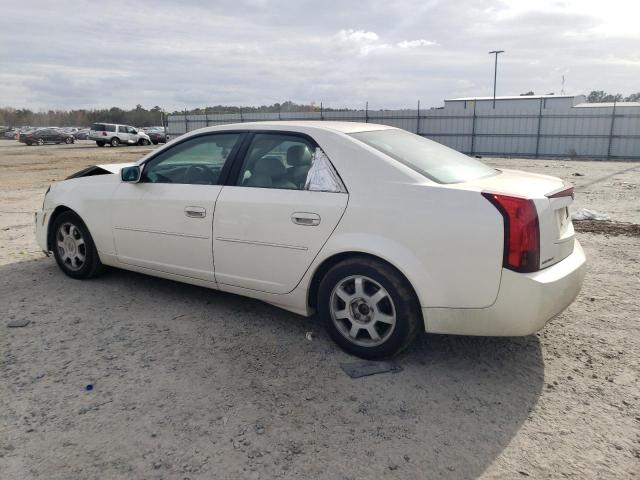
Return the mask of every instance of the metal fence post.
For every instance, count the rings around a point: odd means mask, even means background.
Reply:
[[[613,108],[612,112],[610,129],[608,143],[607,156],[607,160],[610,160],[611,156],[611,152],[613,139],[615,121],[616,107],[617,101],[614,100]]]
[[[205,121],[206,127],[209,127],[208,110],[205,106]]]
[[[419,134],[420,132],[420,100],[418,100],[417,109],[416,128],[416,134]]]
[[[368,101],[366,102],[365,111],[365,123],[368,123],[369,116],[368,115]]]
[[[476,106],[477,102],[475,99],[473,102],[472,127],[471,138],[470,156],[474,154],[475,145],[475,141],[476,119]]]
[[[536,141],[535,154],[535,158],[539,158],[539,149],[540,141],[542,118],[543,104],[543,100],[541,97],[540,101],[539,110],[538,121],[537,130]]]
[[[321,121],[324,120],[323,115],[323,104],[321,101],[320,108],[320,119]]]
[[[243,116],[243,112],[241,106],[240,109],[240,120],[242,124],[244,121]]]
[[[281,104],[278,104],[278,120],[281,120]]]
[[[189,122],[187,114],[187,110],[186,107],[184,111],[185,129],[185,133],[188,133],[189,131]]]

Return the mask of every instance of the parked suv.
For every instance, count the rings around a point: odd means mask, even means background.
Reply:
[[[97,145],[101,147],[107,144],[117,148],[120,144],[129,145],[150,145],[151,141],[148,135],[131,126],[114,124],[100,123],[93,123],[90,129],[89,136],[89,140],[95,140]]]

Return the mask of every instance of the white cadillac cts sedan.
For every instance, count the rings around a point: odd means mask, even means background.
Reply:
[[[386,357],[404,349],[421,330],[434,333],[497,336],[527,335],[537,331],[572,302],[580,290],[585,272],[585,255],[575,236],[568,209],[573,199],[573,188],[557,178],[508,170],[498,170],[437,143],[399,129],[373,124],[330,122],[261,122],[219,126],[191,132],[150,153],[135,164],[102,165],[89,168],[49,187],[42,210],[36,213],[36,236],[43,251],[52,252],[62,272],[76,279],[96,276],[107,265],[253,297],[308,317],[316,310],[334,340],[345,350],[365,358]]]

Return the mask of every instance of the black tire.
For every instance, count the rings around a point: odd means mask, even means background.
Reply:
[[[96,141],[97,146],[99,147],[103,147],[105,146],[105,142],[103,141]]]
[[[343,349],[349,353],[367,359],[374,359],[394,356],[409,346],[423,327],[423,319],[419,302],[412,288],[402,274],[390,265],[364,256],[359,256],[344,260],[335,265],[326,273],[319,286],[317,304],[320,318],[332,339]],[[385,289],[392,303],[391,308],[395,313],[395,324],[390,333],[382,334],[383,343],[371,346],[365,346],[355,343],[339,330],[332,316],[332,295],[335,288],[350,277],[362,276],[372,280]],[[382,302],[390,302],[383,298]],[[345,309],[351,308],[345,304]],[[389,337],[384,339],[385,334]]]
[[[65,143],[67,144],[71,144],[75,142],[74,141],[73,137],[68,137],[65,139]]]
[[[152,142],[154,145],[158,145],[159,142],[157,140],[153,140]]]
[[[37,145],[41,146],[45,144],[43,143],[45,143],[43,139],[38,139],[36,143],[37,143]]]
[[[84,223],[78,215],[71,211],[65,211],[56,217],[51,227],[51,245],[57,264],[64,273],[70,277],[78,279],[86,279],[94,277],[102,273],[104,268],[99,258],[95,245],[88,229]],[[69,236],[79,237],[84,241],[82,245],[76,245],[72,252],[84,255],[84,260],[79,261],[79,255],[72,260],[65,258],[65,254],[64,247],[59,247],[58,244],[59,239],[64,244],[63,238],[65,234]],[[75,231],[79,234],[76,236],[72,235]],[[77,230],[69,229],[69,225]]]
[[[110,141],[110,145],[113,147],[118,147],[120,143],[120,141],[118,137],[113,137]]]

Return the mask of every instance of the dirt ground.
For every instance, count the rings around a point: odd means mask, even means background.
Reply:
[[[75,281],[63,275],[52,260],[41,255],[33,237],[33,213],[40,205],[47,185],[91,164],[135,160],[151,149],[147,147],[98,148],[87,141],[71,146],[30,147],[0,141],[0,476],[3,480],[115,478],[183,479],[238,478],[402,479],[447,478],[637,478],[640,474],[640,237],[640,163],[505,159],[483,159],[492,165],[557,175],[577,185],[577,205],[610,214],[616,234],[596,225],[577,234],[588,255],[589,269],[584,288],[575,303],[537,335],[521,338],[483,338],[425,335],[398,359],[403,371],[352,380],[338,366],[351,358],[333,345],[314,319],[305,319],[254,300],[114,269],[92,281]],[[7,328],[8,321],[30,319],[25,328]]]

